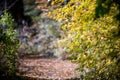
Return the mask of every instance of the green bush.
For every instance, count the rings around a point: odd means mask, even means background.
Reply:
[[[4,12],[0,17],[0,76],[13,76],[11,75],[15,74],[16,69],[15,65],[17,57],[16,55],[16,51],[18,47],[18,40],[16,38],[17,35],[15,30],[13,29],[14,25],[14,19],[13,21],[12,17],[8,12],[4,11]]]
[[[81,78],[83,78],[83,80],[116,80],[120,79],[120,37],[119,33],[120,33],[119,23],[120,22],[113,18],[115,17],[118,12],[117,5],[113,4],[112,4],[108,14],[105,14],[104,16],[97,19],[95,19],[95,12],[97,4],[96,5],[96,0],[70,0],[70,1],[66,6],[57,9],[51,13],[48,14],[52,16],[50,17],[53,18],[62,22],[63,25],[62,28],[66,33],[68,35],[64,38],[72,37],[68,40],[66,40],[66,45],[63,47],[66,47],[66,51],[67,51],[72,54],[72,59],[80,65],[79,67]],[[101,5],[105,6],[104,4]],[[109,0],[105,0],[107,1]]]

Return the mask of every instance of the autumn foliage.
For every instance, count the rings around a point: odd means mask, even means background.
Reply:
[[[95,18],[95,12],[97,4],[96,5],[96,0],[70,0],[70,2],[66,5],[62,7],[58,8],[52,12],[49,13],[50,17],[61,22],[62,24],[61,29],[65,32],[66,36],[62,39],[64,40],[66,45],[64,45],[65,48],[68,53],[72,54],[71,59],[81,65],[79,67],[81,78],[82,78],[86,80],[91,80],[95,79],[100,80],[118,80],[120,77],[120,62],[119,64],[120,58],[120,34],[119,21],[117,21],[114,17],[118,10],[115,4],[112,4],[111,9],[110,9],[108,14],[106,14],[102,17],[98,18]],[[56,1],[60,1],[62,0],[58,0]],[[101,5],[105,6],[104,4]]]

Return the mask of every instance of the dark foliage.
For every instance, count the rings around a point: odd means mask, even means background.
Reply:
[[[2,14],[4,10],[6,10],[11,13],[11,14],[13,17],[15,22],[19,25],[23,24],[23,21],[25,21],[29,26],[32,25],[32,20],[30,16],[28,16],[24,15],[24,4],[23,0],[0,0],[0,16]]]
[[[14,25],[12,17],[10,14],[4,11],[3,15],[0,16],[0,80],[1,78],[1,77],[12,76],[10,77],[14,76],[17,70],[16,67],[16,63],[17,57],[16,52],[18,51],[16,51],[18,48],[18,40],[16,39],[17,35],[15,31],[13,29]]]
[[[96,17],[99,17],[105,15],[107,12],[108,14],[113,4],[115,4],[117,7],[118,12],[115,16],[116,19],[120,21],[120,0],[97,0],[96,14]]]

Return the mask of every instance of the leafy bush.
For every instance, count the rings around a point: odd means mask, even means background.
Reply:
[[[86,80],[91,80],[95,79],[100,80],[118,80],[120,77],[120,62],[119,64],[120,58],[120,37],[119,33],[120,33],[119,25],[119,21],[115,20],[114,17],[118,11],[118,10],[115,4],[112,4],[111,9],[108,14],[106,14],[98,19],[95,19],[95,12],[97,4],[96,5],[96,0],[70,0],[70,1],[66,6],[57,9],[51,13],[49,14],[51,15],[50,17],[60,21],[62,22],[62,28],[66,33],[67,34],[65,38],[66,38],[71,35],[71,39],[67,40],[66,43],[65,47],[67,48],[66,50],[72,54],[72,58],[74,62],[75,61],[79,64],[80,64],[79,68],[81,77],[82,78]]]
[[[13,21],[12,17],[8,12],[4,11],[4,12],[0,17],[0,76],[10,76],[14,74],[16,70],[15,64],[16,62],[17,57],[16,56],[16,51],[18,47],[18,40],[16,38],[17,34],[16,36],[16,33],[13,28],[14,26],[14,19]]]

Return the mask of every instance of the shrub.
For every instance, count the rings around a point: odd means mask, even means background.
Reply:
[[[13,76],[11,75],[15,74],[16,69],[15,65],[17,57],[16,56],[16,51],[18,47],[18,40],[16,38],[17,34],[16,36],[16,31],[13,29],[14,25],[14,19],[13,21],[12,17],[8,12],[4,11],[4,12],[0,17],[0,76]]]
[[[97,5],[95,0],[71,0],[67,5],[61,8],[59,8],[50,13],[51,16],[50,17],[60,21],[62,22],[62,28],[66,33],[67,34],[65,38],[66,38],[70,35],[71,35],[71,39],[67,40],[66,43],[65,47],[67,48],[66,50],[72,54],[72,60],[80,64],[79,68],[81,77],[82,78],[86,80],[91,80],[95,79],[100,80],[118,80],[120,77],[120,62],[119,64],[120,58],[120,37],[119,33],[120,33],[119,25],[119,21],[115,20],[114,17],[115,15],[118,11],[115,4],[112,4],[111,9],[108,14],[106,14],[98,19],[95,19],[95,9]]]

